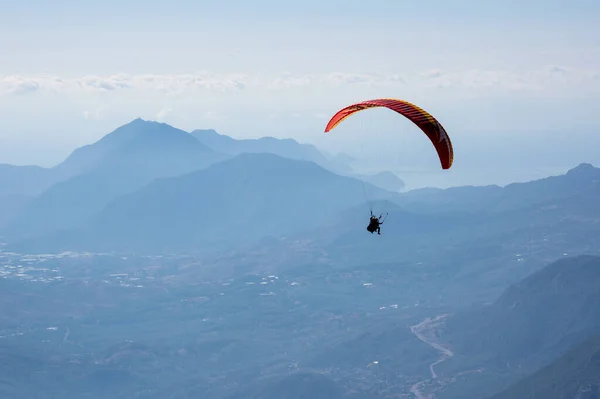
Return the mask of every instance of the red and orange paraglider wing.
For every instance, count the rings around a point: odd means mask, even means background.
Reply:
[[[349,116],[357,112],[370,108],[381,107],[385,107],[394,111],[404,116],[410,120],[422,130],[428,137],[434,146],[438,154],[443,169],[449,169],[452,165],[454,156],[451,141],[445,130],[439,122],[431,115],[417,106],[406,101],[395,99],[377,99],[360,102],[344,108],[337,112],[331,119],[326,127],[325,132],[329,132]]]

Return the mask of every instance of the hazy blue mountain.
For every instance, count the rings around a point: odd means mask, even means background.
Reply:
[[[324,168],[342,174],[348,173],[352,170],[348,165],[347,160],[343,157],[330,157],[321,152],[315,147],[309,144],[301,144],[293,139],[279,139],[271,137],[264,137],[256,139],[234,139],[228,136],[220,134],[211,128],[204,130],[195,130],[190,133],[202,143],[218,152],[234,156],[244,153],[268,153],[277,155],[281,157],[297,160],[311,161]]]
[[[56,182],[57,180],[51,169],[44,168],[37,166],[19,166],[4,164],[0,164],[0,229],[16,216],[25,205],[32,199]]]
[[[563,175],[555,176],[524,183],[515,183],[502,187],[493,185],[481,187],[474,186],[456,187],[445,189],[423,189],[413,190],[403,194],[403,204],[411,208],[426,211],[434,211],[438,209],[472,211],[486,210],[500,212],[524,207],[530,205],[535,205],[550,200],[571,197],[600,184],[600,169],[588,164],[580,164]]]
[[[372,199],[387,197],[390,193],[352,178],[336,175],[311,162],[291,160],[270,154],[244,154],[213,165],[209,168],[178,177],[158,179],[141,189],[112,202],[87,225],[84,230],[62,236],[60,246],[109,250],[126,248],[150,251],[180,248],[200,250],[208,249],[212,246],[253,241],[268,235],[283,236],[299,230],[310,230],[320,225],[343,209],[354,206],[364,201],[364,188]]]
[[[4,164],[0,164],[0,196],[15,194],[30,196],[36,195],[49,186],[52,182],[51,170],[37,166],[19,166]]]
[[[222,154],[199,142],[192,135],[163,123],[145,121],[139,118],[118,128],[94,143],[77,149],[62,163],[51,169],[35,167],[14,167],[6,166],[4,176],[12,196],[6,198],[7,204],[0,212],[0,227],[5,235],[16,237],[31,237],[79,226],[115,198],[140,188],[155,178],[174,176],[200,169],[236,154],[268,152],[292,159],[307,159],[331,170],[339,170],[342,163],[333,163],[313,146],[300,144],[293,140],[282,140],[271,138],[252,140],[235,140],[212,131],[195,132],[195,136],[201,138],[208,144],[227,153]],[[374,185],[381,187],[397,186],[398,180],[385,173],[374,179]],[[25,195],[21,192],[29,193],[30,197],[20,203],[11,202],[15,195]]]
[[[595,336],[570,350],[553,363],[543,368],[532,375],[525,378],[501,393],[493,396],[489,399],[530,399],[534,398],[555,399],[573,398],[578,399],[597,399],[600,394],[600,336]]]
[[[355,159],[345,154],[338,154],[333,156],[318,150],[315,146],[308,144],[301,144],[293,139],[279,139],[272,137],[262,137],[258,139],[235,139],[219,133],[212,129],[198,129],[190,133],[202,143],[215,150],[224,154],[237,155],[244,153],[265,153],[278,155],[284,158],[314,162],[318,165],[339,174],[360,178],[373,185],[388,191],[401,191],[404,187],[404,182],[391,172],[385,171],[366,176],[353,176],[351,164]]]
[[[423,216],[437,223],[438,229],[429,229],[426,236],[422,235],[423,228],[419,222],[411,223],[411,217],[391,212],[382,231],[386,237],[382,241],[388,240],[388,249],[394,257],[402,254],[392,252],[403,247],[390,244],[412,230],[413,236],[406,236],[410,240],[421,237],[425,242],[434,241],[444,244],[444,248],[456,247],[456,252],[472,253],[478,245],[481,249],[495,240],[497,248],[531,245],[546,245],[539,240],[573,241],[588,242],[591,246],[600,232],[600,207],[596,205],[600,194],[600,185],[596,177],[600,169],[590,168],[584,165],[573,169],[565,175],[495,189],[491,187],[457,187],[455,193],[461,192],[460,200],[428,191],[420,193],[417,201],[414,192],[409,202],[406,194],[401,193],[393,201],[399,205],[403,212]],[[351,253],[364,252],[366,242],[360,239],[360,233],[356,231],[354,240],[349,236],[337,243]],[[332,230],[345,233],[359,221],[350,217],[339,220]],[[391,209],[390,204],[379,204],[373,208],[378,213]]]
[[[438,399],[490,398],[597,399],[599,386],[600,286],[600,257],[580,254],[598,254],[600,231],[600,170],[584,163],[561,176],[503,187],[463,187],[446,190],[424,189],[400,195],[331,171],[316,161],[286,155],[257,148],[259,139],[239,153],[240,142],[213,135],[218,145],[239,149],[222,154],[187,133],[164,124],[135,120],[91,145],[74,152],[51,178],[59,180],[39,194],[45,168],[15,169],[10,182],[23,193],[5,191],[0,200],[6,216],[20,212],[6,246],[0,243],[0,398],[44,399],[68,397],[96,399],[144,398],[273,399],[331,398],[358,399],[409,398],[415,386]],[[369,209],[388,213],[380,236],[366,233]],[[440,363],[440,351],[422,336],[452,350],[455,355]],[[71,253],[47,255],[64,250],[83,250],[125,253],[99,255]],[[420,336],[410,326],[425,325]],[[425,319],[448,316],[430,325]],[[40,237],[16,241],[16,235]]]
[[[327,155],[329,156],[334,160],[341,163],[349,165],[353,164],[357,160],[355,158],[345,153],[338,153],[334,155]]]
[[[58,230],[73,228],[81,225],[115,198],[140,188],[156,178],[174,176],[201,169],[226,158],[200,143],[187,133],[165,124],[137,119],[122,126],[95,143],[76,150],[56,169],[76,176],[54,185],[44,192],[23,209],[7,228],[6,232],[10,236],[36,236]]]
[[[0,231],[18,215],[34,198],[25,195],[17,194],[8,194],[0,197]]]
[[[86,222],[91,217],[102,210],[109,202],[120,196],[140,188],[149,183],[153,179],[141,171],[126,170],[122,173],[103,171],[89,172],[55,184],[39,196],[20,208],[17,214],[3,230],[6,235],[13,238],[33,237],[79,226]]]
[[[116,168],[129,165],[123,161],[125,157],[131,157],[131,164],[146,161],[142,159],[136,159],[135,155],[153,151],[160,157],[166,158],[160,152],[161,146],[169,154],[169,149],[176,148],[180,151],[185,145],[198,151],[211,152],[208,148],[193,140],[188,133],[164,124],[143,120],[139,118],[118,128],[95,143],[84,146],[76,149],[61,163],[51,168],[45,168],[37,166],[18,166],[4,164],[0,165],[0,195],[9,194],[37,195],[56,182],[100,168],[105,168],[116,162],[112,167]],[[163,140],[166,134],[170,135],[168,142]]]
[[[467,211],[476,212],[487,209],[501,194],[503,188],[494,184],[489,186],[466,186],[452,187],[447,189],[429,188],[415,189],[402,194],[402,203],[406,206],[419,211],[428,212],[433,212],[441,210],[455,211]]]
[[[554,176],[525,183],[513,183],[504,187],[503,194],[492,206],[492,209],[498,211],[513,209],[526,205],[535,205],[546,200],[554,199],[568,198],[600,185],[600,168],[596,168],[590,164],[581,164],[562,175]]]
[[[404,189],[405,185],[404,181],[391,172],[387,171],[383,171],[375,174],[364,177],[364,181],[368,182],[376,186],[384,189],[388,191],[396,192]]]
[[[311,161],[335,173],[362,179],[366,182],[385,190],[394,192],[402,190],[406,184],[392,172],[386,171],[366,176],[354,176],[351,165],[355,160],[350,156],[343,153],[332,155],[318,149],[314,146],[309,144],[301,144],[293,139],[279,139],[271,137],[264,137],[256,139],[234,139],[228,136],[220,134],[213,129],[197,129],[190,133],[201,142],[219,152],[233,156],[245,153],[271,153],[288,159]]]
[[[442,340],[452,347],[457,354],[440,367],[446,373],[482,367],[487,371],[483,377],[476,375],[446,392],[441,398],[456,398],[468,391],[473,397],[484,397],[498,391],[522,377],[553,361],[572,347],[600,332],[600,256],[578,256],[557,261],[506,289],[503,295],[491,305],[455,315],[447,323]]]
[[[347,209],[343,209],[333,216],[325,226],[321,226],[318,230],[310,231],[310,235],[327,245],[331,245],[330,250],[335,249],[336,245],[361,247],[361,242],[369,247],[376,244],[376,248],[394,247],[394,242],[409,240],[413,241],[428,237],[436,237],[446,234],[452,234],[462,228],[472,228],[473,223],[480,222],[481,218],[462,212],[449,212],[434,214],[422,213],[409,211],[395,203],[397,196],[387,196],[387,198],[380,200],[369,198],[369,204],[363,204]],[[381,227],[382,235],[377,237],[377,243],[366,241],[365,233],[369,218],[369,209],[369,205],[377,216],[382,216],[383,223]]]
[[[187,172],[198,164],[205,166],[208,161],[215,162],[226,158],[196,140],[188,133],[164,123],[148,121],[139,118],[118,128],[95,143],[78,148],[64,161],[55,168],[61,170],[66,169],[81,174],[98,169],[122,171],[126,168],[144,168],[149,169],[147,175],[167,176]]]

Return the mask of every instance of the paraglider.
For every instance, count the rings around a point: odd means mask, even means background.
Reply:
[[[449,169],[452,165],[454,156],[451,141],[444,128],[432,115],[415,105],[403,100],[393,99],[373,99],[350,105],[342,109],[335,114],[328,123],[325,129],[326,133],[333,129],[344,120],[354,113],[371,108],[380,107],[384,107],[394,111],[404,116],[410,120],[424,132],[433,144],[436,150],[443,169]]]
[[[369,100],[350,105],[338,111],[329,121],[325,129],[325,133],[329,132],[351,115],[355,113],[369,108],[384,107],[394,111],[404,116],[422,130],[432,143],[436,151],[440,161],[442,169],[448,169],[452,166],[454,157],[453,148],[450,139],[442,125],[429,113],[417,106],[406,101],[397,99],[384,98],[380,99]],[[367,230],[372,234],[376,231],[380,236],[380,226],[383,222],[380,217],[373,216],[372,209]]]
[[[371,217],[370,215],[369,226],[368,224],[367,229],[372,235],[376,230],[378,235],[381,235],[380,230],[380,226],[383,224],[384,220],[384,216],[383,214],[378,217],[374,215],[372,211],[371,212]]]

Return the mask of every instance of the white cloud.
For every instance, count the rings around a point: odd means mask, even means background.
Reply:
[[[397,74],[387,75],[375,74],[349,73],[335,72],[324,76],[324,82],[332,83],[336,86],[350,84],[381,84],[385,85],[396,84],[404,84],[405,80]]]
[[[172,108],[168,107],[164,107],[166,108],[162,108],[156,115],[157,120],[162,120],[169,114],[173,111]]]
[[[301,87],[308,86],[314,83],[314,78],[310,75],[302,75],[296,76],[291,73],[287,72],[281,74],[281,76],[275,78],[269,83],[268,87],[276,89],[285,89],[293,87]]]
[[[113,92],[121,90],[136,91],[152,91],[173,96],[183,95],[198,91],[229,93],[251,90],[286,90],[296,88],[320,87],[334,89],[342,86],[391,89],[395,86],[405,86],[416,89],[445,90],[455,89],[481,91],[514,91],[551,92],[555,90],[577,90],[585,86],[587,91],[600,89],[599,71],[581,69],[557,65],[549,65],[543,68],[525,71],[472,69],[464,70],[430,70],[411,75],[344,72],[334,72],[318,74],[296,74],[287,72],[274,76],[253,76],[246,74],[222,74],[207,72],[182,74],[116,74],[105,76],[85,76],[72,78],[43,75],[24,76],[18,75],[0,77],[0,94],[8,95],[25,94],[45,91],[69,93],[84,93]]]
[[[474,69],[459,71],[450,71],[430,70],[420,74],[420,82],[424,87],[444,89],[456,89],[491,90],[495,89],[506,91],[552,92],[557,89],[576,90],[583,87],[596,90],[600,89],[596,77],[597,71],[554,65],[549,65],[540,69],[527,71],[491,70]]]
[[[203,72],[194,74],[141,74],[137,75],[121,74],[115,74],[107,76],[99,76],[91,75],[73,78],[62,78],[46,75],[24,76],[16,75],[0,77],[0,89],[3,94],[21,94],[40,90],[72,92],[80,91],[87,92],[107,92],[119,90],[155,90],[165,93],[175,94],[189,90],[204,89],[225,92],[242,90],[251,85],[251,80],[245,75],[241,74],[223,75]]]
[[[209,90],[219,92],[231,92],[249,89],[286,89],[296,87],[307,87],[313,85],[332,87],[338,87],[343,85],[378,84],[405,84],[404,79],[398,75],[385,75],[358,73],[336,72],[321,74],[301,74],[283,73],[276,77],[262,76],[249,76],[245,74],[220,74],[205,72],[190,74],[142,74],[138,75],[118,74],[106,76],[98,76],[92,75],[74,78],[60,78],[55,76],[39,75],[26,77],[18,76],[5,76],[2,80],[2,94],[15,94],[18,88],[22,91],[48,90],[70,92],[82,91],[87,93],[100,92],[109,92],[119,90],[153,90],[167,94],[181,94],[185,92],[196,90]]]
[[[86,76],[72,81],[77,84],[82,88],[88,90],[93,90],[110,91],[120,89],[127,89],[132,88],[132,77],[128,75],[123,75],[119,74],[103,78],[96,76]]]
[[[301,74],[297,75],[287,72],[277,77],[270,80],[266,87],[277,89],[285,89],[293,87],[303,87],[313,85],[332,87],[337,87],[345,85],[377,85],[406,84],[405,80],[399,75],[385,75],[365,73],[335,72],[320,74]]]
[[[5,92],[9,94],[17,95],[31,93],[36,91],[40,89],[40,84],[37,79],[33,78],[25,77],[17,75],[12,76],[6,76],[0,79],[0,89]]]
[[[185,74],[173,75],[167,74],[163,75],[149,74],[135,76],[130,79],[132,83],[136,88],[152,89],[156,89],[162,92],[170,94],[175,94],[190,90],[203,89],[223,92],[227,92],[243,90],[252,84],[250,78],[243,74],[238,74],[224,75],[205,72],[194,74]]]

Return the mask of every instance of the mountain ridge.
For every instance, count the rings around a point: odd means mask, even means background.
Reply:
[[[225,240],[254,239],[255,233],[260,236],[271,233],[281,235],[296,229],[309,228],[320,223],[331,214],[340,209],[363,202],[363,184],[357,180],[335,174],[311,162],[286,159],[272,154],[245,154],[217,163],[205,169],[174,177],[156,179],[151,183],[108,204],[90,223],[96,223],[96,232],[91,225],[84,229],[95,237],[88,242],[111,242],[116,245],[123,240],[144,234],[130,242],[148,249],[163,244],[169,247],[177,247],[204,239],[204,245],[216,244]],[[384,190],[367,184],[364,188],[375,197],[388,195]],[[81,239],[83,233],[74,236]]]
[[[3,229],[7,235],[17,237],[34,237],[60,230],[75,228],[98,212],[112,200],[142,187],[158,177],[174,176],[203,168],[226,158],[197,141],[187,133],[165,124],[138,119],[120,127],[93,144],[78,148],[62,163],[53,170],[65,176],[71,176],[52,185],[22,208]]]
[[[339,174],[347,174],[352,170],[342,157],[328,157],[314,146],[309,144],[302,144],[295,140],[290,138],[281,139],[267,136],[265,137],[246,139],[236,139],[219,133],[213,129],[197,129],[189,133],[202,143],[216,151],[235,156],[244,153],[271,153],[288,159],[311,161],[327,169]]]
[[[489,398],[490,399],[526,399],[533,398],[556,399],[572,398],[583,399],[597,399],[600,392],[600,335],[591,338],[575,346],[557,360],[523,379],[504,391]]]
[[[455,356],[440,365],[440,374],[450,375],[466,368],[474,369],[483,367],[487,370],[486,383],[477,385],[477,376],[472,377],[465,386],[455,386],[439,398],[459,398],[466,387],[471,387],[473,396],[482,397],[493,394],[493,390],[504,389],[521,378],[555,361],[574,347],[600,332],[600,287],[597,283],[600,279],[600,257],[593,255],[580,255],[558,260],[535,272],[507,288],[493,304],[456,314],[448,320],[440,339],[455,352]]]

